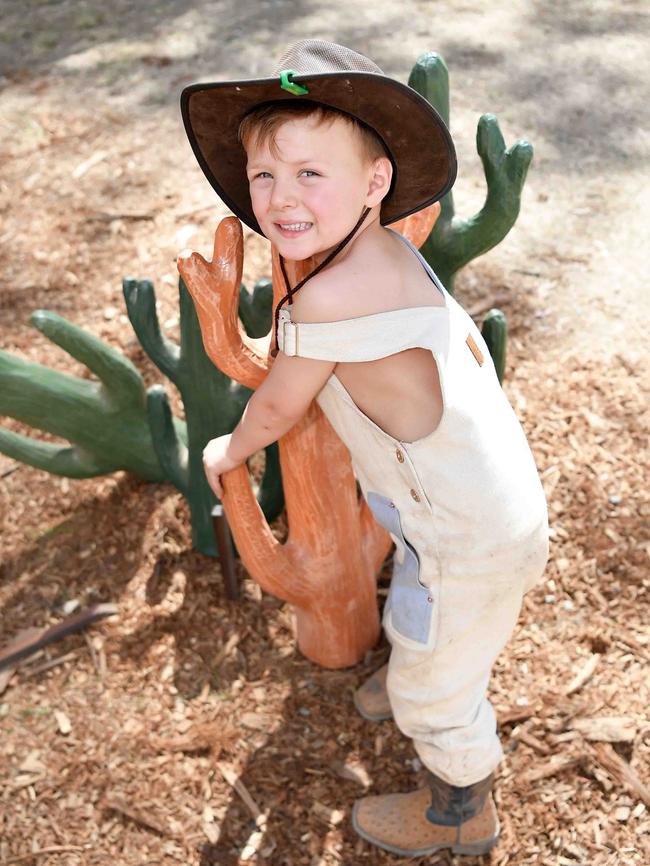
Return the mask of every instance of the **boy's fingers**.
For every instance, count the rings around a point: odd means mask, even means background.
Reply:
[[[215,494],[220,500],[223,496],[223,488],[220,475],[212,473],[209,469],[205,456],[204,456],[203,460],[204,472],[209,485]]]
[[[206,478],[210,487],[217,497],[221,498],[221,487],[219,481],[219,476],[214,476],[204,467]]]

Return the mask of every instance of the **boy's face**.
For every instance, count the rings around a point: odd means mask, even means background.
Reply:
[[[314,116],[288,120],[280,127],[276,136],[277,157],[271,152],[268,142],[259,147],[252,144],[247,151],[247,171],[252,208],[263,233],[274,244],[285,259],[298,261],[314,256],[318,264],[351,231],[360,216],[366,200],[373,171],[371,164],[363,160],[360,145],[352,128],[342,119],[336,118],[330,123],[316,124]]]

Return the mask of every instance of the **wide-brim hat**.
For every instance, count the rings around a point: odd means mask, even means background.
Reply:
[[[453,185],[457,169],[455,150],[447,127],[433,106],[414,89],[385,75],[377,65],[363,55],[337,44],[315,39],[304,39],[295,44],[284,53],[273,77],[193,84],[184,88],[181,94],[181,111],[186,132],[198,162],[210,183],[227,206],[245,223],[257,232],[263,234],[252,210],[246,171],[246,154],[238,138],[239,123],[250,111],[266,103],[291,102],[302,99],[342,111],[371,127],[381,139],[393,163],[393,177],[390,191],[381,204],[381,224],[388,224],[399,220],[441,199]]]

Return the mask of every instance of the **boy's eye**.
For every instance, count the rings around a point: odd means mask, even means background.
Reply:
[[[270,172],[263,171],[253,175],[252,180],[260,178],[264,179],[271,176]],[[319,176],[318,172],[311,170],[306,169],[301,171],[301,175],[312,176]]]

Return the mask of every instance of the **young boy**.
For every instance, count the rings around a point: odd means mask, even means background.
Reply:
[[[440,199],[452,186],[456,172],[453,144],[439,115],[416,91],[386,77],[370,60],[340,45],[305,39],[292,47],[280,61],[279,78],[195,85],[182,92],[183,117],[193,149],[211,183],[235,213],[277,247],[282,261],[314,258],[318,267],[283,299],[274,313],[277,356],[265,381],[254,394],[233,434],[210,440],[204,451],[205,472],[217,496],[222,496],[220,476],[290,430],[315,398],[350,451],[360,487],[378,521],[390,532],[396,545],[394,572],[383,624],[392,645],[390,663],[359,690],[354,703],[368,719],[394,718],[401,731],[411,739],[428,773],[428,786],[408,793],[365,797],[356,803],[352,823],[361,837],[402,856],[421,856],[449,847],[455,854],[485,854],[498,840],[498,823],[491,793],[493,774],[502,754],[494,713],[486,695],[491,666],[515,626],[524,592],[541,578],[548,554],[548,527],[545,497],[526,438],[498,382],[488,350],[472,319],[447,292],[413,244],[385,226]]]

